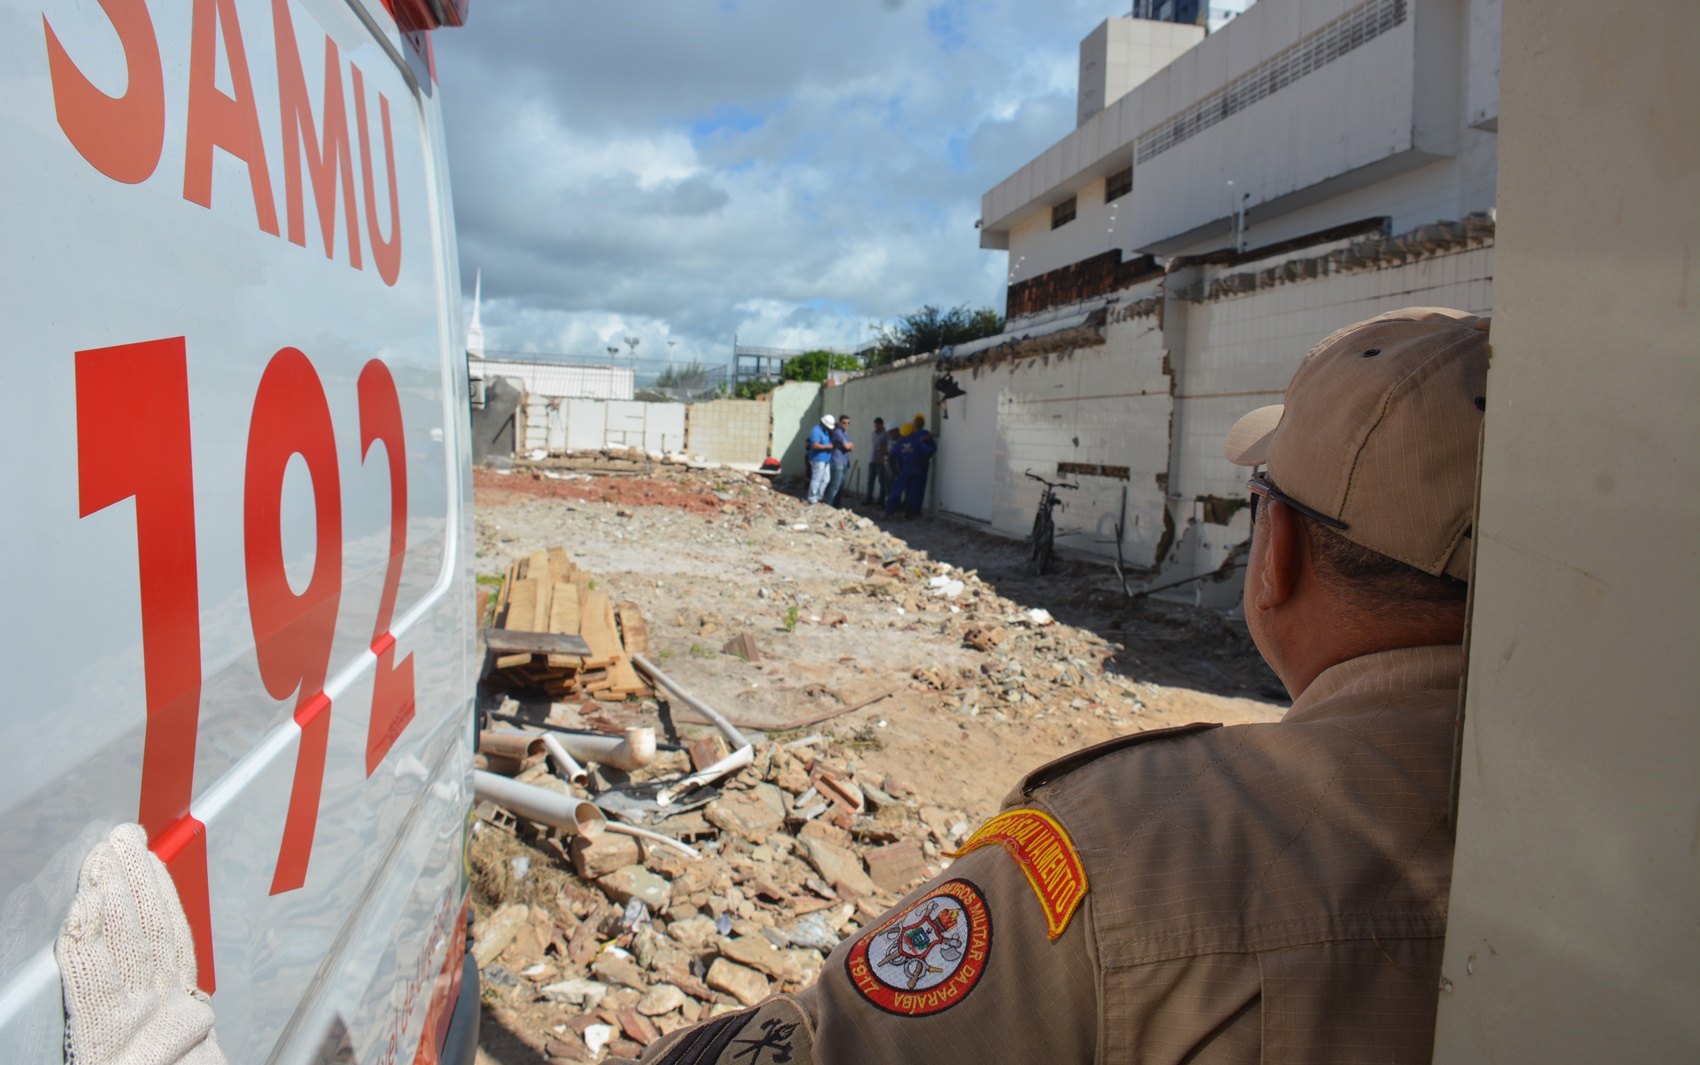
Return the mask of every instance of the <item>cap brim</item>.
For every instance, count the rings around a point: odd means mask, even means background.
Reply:
[[[1278,404],[1256,409],[1239,418],[1224,439],[1224,453],[1230,462],[1240,466],[1253,467],[1266,463],[1270,442],[1284,414],[1284,405]]]

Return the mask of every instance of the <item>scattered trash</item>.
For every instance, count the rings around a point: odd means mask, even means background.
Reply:
[[[585,1027],[583,1038],[585,1045],[593,1056],[600,1054],[601,1050],[609,1044],[613,1037],[614,1029],[609,1024],[592,1024]]]
[[[839,938],[828,918],[821,913],[816,912],[801,919],[787,930],[787,936],[793,944],[828,953],[838,945]]]
[[[481,971],[481,980],[484,985],[496,987],[514,987],[520,985],[520,978],[516,975],[501,965],[492,963]]]

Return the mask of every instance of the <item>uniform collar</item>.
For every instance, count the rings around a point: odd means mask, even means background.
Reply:
[[[1461,644],[1404,648],[1373,653],[1337,664],[1322,672],[1293,703],[1282,721],[1304,720],[1327,715],[1323,704],[1342,697],[1399,692],[1457,689],[1461,682]]]

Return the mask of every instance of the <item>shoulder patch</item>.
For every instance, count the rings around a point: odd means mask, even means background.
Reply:
[[[956,858],[989,844],[1000,845],[1022,869],[1045,914],[1049,938],[1054,940],[1063,934],[1088,889],[1087,876],[1081,859],[1067,832],[1055,818],[1039,810],[1024,808],[1004,812],[992,818],[973,833],[960,849],[949,856]]]
[[[992,924],[989,909],[978,886],[960,877],[941,884],[864,935],[855,944],[845,959],[847,975],[862,997],[881,1010],[900,1016],[921,1017],[939,1013],[962,1002],[978,983],[988,964],[992,942]]]
[[[1220,723],[1199,722],[1183,725],[1142,731],[1119,737],[1070,753],[1043,765],[1027,774],[1004,801],[1004,805],[1013,805],[1024,801],[1041,787],[1097,759],[1126,748],[1155,740],[1201,732],[1222,727]]]
[[[677,1040],[653,1065],[812,1065],[812,1028],[801,1006],[788,996],[778,996],[753,1009],[724,1015],[681,1033]]]

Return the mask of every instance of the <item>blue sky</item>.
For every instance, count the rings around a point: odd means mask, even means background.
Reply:
[[[626,335],[642,337],[638,355],[726,361],[732,341],[784,348],[857,344],[870,328],[927,303],[1001,306],[1006,267],[1002,253],[980,250],[974,225],[982,193],[1073,128],[1079,41],[1105,16],[1127,13],[1125,0],[1086,2],[815,0],[485,0],[473,6],[468,26],[436,35],[465,287],[483,270],[488,347],[597,355]]]

